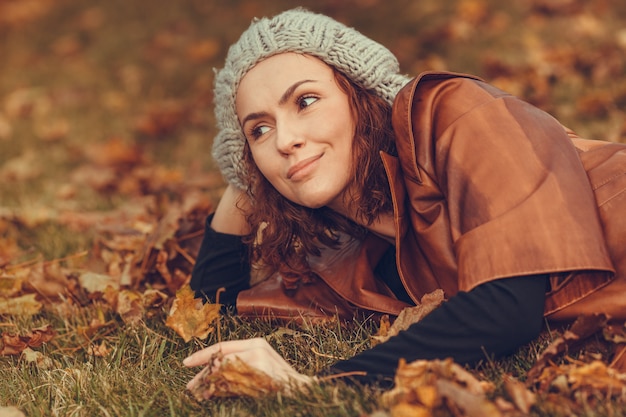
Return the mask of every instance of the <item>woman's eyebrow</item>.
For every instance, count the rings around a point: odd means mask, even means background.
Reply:
[[[288,88],[285,91],[281,97],[278,103],[280,105],[284,105],[290,98],[294,93],[295,91],[300,85],[311,82],[317,82],[314,80],[307,79],[299,81],[298,81],[293,84]]]
[[[293,95],[295,91],[299,86],[303,84],[313,82],[317,82],[314,80],[307,79],[298,81],[293,84],[285,90],[278,102],[279,105],[284,105]],[[261,118],[267,116],[267,112],[254,112],[256,113],[251,113],[246,116],[239,124],[243,127],[250,120]]]

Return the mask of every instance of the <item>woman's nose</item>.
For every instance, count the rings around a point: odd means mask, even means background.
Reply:
[[[296,128],[292,126],[284,125],[282,126],[277,126],[277,133],[276,146],[279,152],[286,155],[301,147],[305,142],[304,135]]]

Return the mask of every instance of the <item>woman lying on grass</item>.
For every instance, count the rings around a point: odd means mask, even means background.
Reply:
[[[436,289],[444,290],[446,301],[423,319],[390,340],[325,370],[324,374],[360,373],[359,382],[370,383],[392,379],[400,358],[409,361],[450,357],[462,364],[507,355],[538,336],[545,319],[567,321],[583,313],[604,312],[616,318],[626,319],[626,145],[580,139],[548,114],[470,75],[428,72],[411,79],[399,74],[397,59],[381,45],[327,17],[299,9],[255,21],[229,51],[224,68],[215,75],[215,105],[219,130],[212,152],[229,184],[215,212],[207,219],[206,233],[190,283],[198,295],[212,299],[220,287],[227,288],[220,300],[244,313],[273,317],[337,315],[346,319],[360,312],[396,315]],[[200,351],[185,360],[187,366],[206,365],[220,351],[224,360],[237,357],[279,381],[312,381],[294,370],[262,339],[223,342]],[[259,264],[274,273],[270,279],[250,287],[250,264]],[[198,385],[197,377],[188,386]]]

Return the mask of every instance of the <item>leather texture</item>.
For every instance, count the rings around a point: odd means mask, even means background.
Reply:
[[[551,287],[546,299],[545,314],[549,319],[570,320],[583,313],[604,312],[616,318],[626,318],[626,145],[581,139],[548,114],[474,77],[463,74],[432,72],[422,74],[407,84],[399,93],[393,106],[393,121],[399,157],[381,153],[393,195],[398,270],[407,292],[416,303],[426,294],[440,288],[449,297],[495,279],[525,275],[550,274]],[[275,278],[240,294],[237,305],[240,313],[250,311],[250,304],[262,315],[282,307],[301,315],[313,310],[316,317],[335,311],[320,300],[341,305],[343,319],[360,311],[397,315],[407,305],[396,298],[372,271],[389,244],[372,234],[363,241],[348,241],[338,250],[323,249],[321,256],[308,259],[324,285],[302,286],[288,304],[278,293],[282,291]],[[328,295],[305,295],[314,288]],[[264,290],[262,307],[254,298],[260,299]]]

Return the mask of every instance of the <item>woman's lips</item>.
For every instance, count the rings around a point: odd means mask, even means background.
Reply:
[[[323,156],[323,153],[318,155],[305,159],[297,163],[290,168],[287,172],[287,179],[298,179],[299,175],[305,173],[306,169],[310,167]]]

